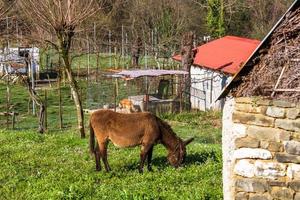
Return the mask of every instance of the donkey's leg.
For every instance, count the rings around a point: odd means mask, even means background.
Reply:
[[[152,162],[153,145],[149,150],[147,159],[147,163],[148,165],[147,164],[148,171],[152,171],[151,160]]]
[[[142,173],[143,173],[143,169],[146,158],[147,155],[152,146],[154,145],[150,144],[152,145],[148,144],[142,144],[142,147],[140,155],[140,161],[139,172]]]
[[[100,156],[99,146],[97,142],[95,149],[95,157],[96,167],[96,171],[101,171],[101,167]]]
[[[103,162],[105,166],[106,171],[109,172],[111,169],[108,163],[107,156],[107,142],[108,141],[104,142],[100,144],[99,143],[100,150],[100,154]]]

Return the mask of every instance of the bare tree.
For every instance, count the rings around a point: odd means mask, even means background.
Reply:
[[[82,138],[85,137],[84,122],[84,117],[82,103],[79,94],[79,86],[72,74],[72,45],[75,35],[78,34],[80,25],[97,12],[101,6],[100,3],[95,0],[23,0],[19,0],[17,4],[31,24],[33,30],[32,32],[36,34],[32,37],[33,41],[46,43],[52,45],[53,48],[57,50],[64,64],[63,70],[66,72],[72,93],[77,112],[78,128]]]

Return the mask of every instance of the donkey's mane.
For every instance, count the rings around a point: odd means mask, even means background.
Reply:
[[[171,127],[171,125],[167,122],[157,117],[157,121],[158,119],[162,124],[163,127],[171,134],[177,138],[178,137]]]

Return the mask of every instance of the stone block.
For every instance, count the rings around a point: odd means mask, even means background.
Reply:
[[[272,200],[273,199],[270,195],[266,193],[267,194],[250,194],[249,200]]]
[[[265,141],[260,141],[260,147],[264,149],[267,149],[269,145],[269,142]]]
[[[296,118],[300,117],[300,109],[298,108],[289,108],[291,109],[287,109],[287,115],[286,113],[287,118],[292,119],[298,119]]]
[[[247,126],[243,124],[235,123],[234,122],[232,129],[233,127],[233,135],[237,136],[238,137],[245,137],[247,135],[246,130],[247,130]]]
[[[283,130],[272,128],[267,127],[253,126],[249,126],[247,130],[247,135],[251,136],[249,137],[257,138],[259,140],[270,141],[279,142],[280,140],[280,135],[282,131]]]
[[[300,162],[300,156],[288,154],[286,153],[275,153],[275,157],[278,162],[283,163],[294,163],[299,164]]]
[[[278,100],[274,100],[273,103],[274,106],[285,108],[291,108],[296,106],[295,103],[287,102],[289,101]]]
[[[288,188],[282,187],[273,187],[271,191],[271,195],[276,199],[285,200],[289,200],[293,199],[294,193],[294,191]]]
[[[238,111],[249,113],[256,113],[265,114],[267,109],[267,107],[265,106],[259,106],[252,104],[236,104],[235,109]]]
[[[270,142],[268,147],[267,148],[269,151],[274,152],[278,152],[282,151],[283,145],[281,143],[277,142]]]
[[[282,141],[289,141],[291,138],[291,132],[280,129],[280,131],[281,131],[279,135],[279,139]]]
[[[277,118],[284,118],[285,116],[285,110],[286,109],[277,107],[271,106],[270,106],[267,108],[266,115],[269,116]]]
[[[289,182],[289,187],[293,190],[297,192],[300,192],[300,180],[297,180]]]
[[[255,104],[261,106],[259,105],[265,106],[269,106],[273,105],[272,100],[268,99],[258,99],[255,103]]]
[[[290,164],[287,169],[287,176],[291,179],[295,179],[300,180],[300,165],[298,164]]]
[[[295,198],[294,196],[294,200],[300,200],[300,193],[296,193]]]
[[[238,192],[260,192],[262,193],[269,190],[269,185],[268,185],[266,180],[258,179],[240,178],[238,179],[237,179],[235,184],[237,193]]]
[[[240,148],[244,147],[249,148],[255,148],[259,147],[259,140],[258,140],[255,138],[247,137],[243,137],[245,138],[237,138],[235,141],[236,148]]]
[[[248,200],[249,196],[249,194],[245,192],[238,192],[235,197],[235,200]]]
[[[275,126],[283,129],[291,131],[300,132],[300,119],[295,120],[281,119],[276,119],[275,124]]]
[[[254,165],[253,161],[249,160],[239,160],[235,166],[234,169],[235,174],[245,177],[251,178],[254,177]]]
[[[240,97],[235,99],[236,103],[244,103],[249,104],[253,102],[253,98],[247,97]]]
[[[268,127],[272,127],[274,124],[275,119],[270,117],[265,116],[261,114],[255,114],[239,112],[234,112],[233,115],[233,120],[235,123],[239,123],[253,125],[264,126]]]
[[[270,151],[264,149],[260,149],[256,148],[257,149],[247,148],[240,148],[242,149],[235,150],[234,153],[233,157],[236,159],[264,159],[262,160],[271,159],[272,157],[272,155]]]
[[[300,155],[300,142],[296,141],[288,141],[284,142],[285,151],[290,154],[296,155]]]
[[[294,132],[291,133],[292,140],[297,141],[299,141],[300,143],[300,133]]]
[[[271,186],[284,187],[288,186],[286,185],[288,184],[284,181],[274,180],[269,180],[268,184]]]
[[[279,163],[275,162],[269,162],[259,161],[259,160],[255,162],[254,167],[254,172],[255,176],[259,177],[272,179],[274,180],[278,178],[279,177],[284,177],[286,174],[286,165],[284,164]]]

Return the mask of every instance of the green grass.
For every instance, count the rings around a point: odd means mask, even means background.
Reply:
[[[163,146],[157,145],[154,150],[153,163],[154,172],[149,172],[145,170],[144,174],[139,174],[137,169],[139,161],[139,149],[118,149],[110,145],[109,148],[109,159],[112,169],[112,173],[100,172],[96,172],[93,158],[89,156],[88,149],[88,139],[80,139],[74,130],[70,130],[62,132],[54,132],[41,136],[32,131],[14,131],[0,130],[0,139],[1,143],[0,154],[0,195],[2,199],[222,199],[221,184],[221,151],[219,145],[211,144],[202,144],[196,141],[188,147],[188,153],[187,162],[183,168],[175,169],[168,165],[166,159],[166,151]]]
[[[44,135],[36,134],[37,117],[27,114],[27,102],[28,96],[25,89],[21,86],[15,86],[11,88],[13,109],[21,114],[17,120],[17,130],[8,130],[4,129],[5,118],[0,117],[0,199],[103,199],[128,199],[132,200],[153,199],[210,199],[215,200],[222,199],[222,186],[221,173],[222,167],[220,143],[221,139],[220,118],[221,114],[217,112],[199,112],[176,114],[165,114],[161,117],[169,122],[180,137],[186,139],[190,137],[197,138],[187,147],[187,161],[182,168],[175,169],[167,163],[165,148],[161,145],[155,146],[153,157],[153,172],[148,172],[146,168],[144,174],[138,174],[138,169],[140,148],[124,149],[119,149],[109,144],[109,162],[112,168],[112,173],[96,172],[94,158],[89,155],[88,148],[88,139],[80,139],[75,127],[76,123],[75,111],[68,86],[62,88],[64,106],[64,130],[58,130],[58,115],[57,92],[55,88],[48,92],[48,132]],[[4,85],[0,83],[0,112],[5,110],[5,97],[6,89]],[[39,91],[39,95],[44,95],[43,91]],[[86,89],[83,85],[83,95]],[[87,98],[84,94],[83,99]]]

